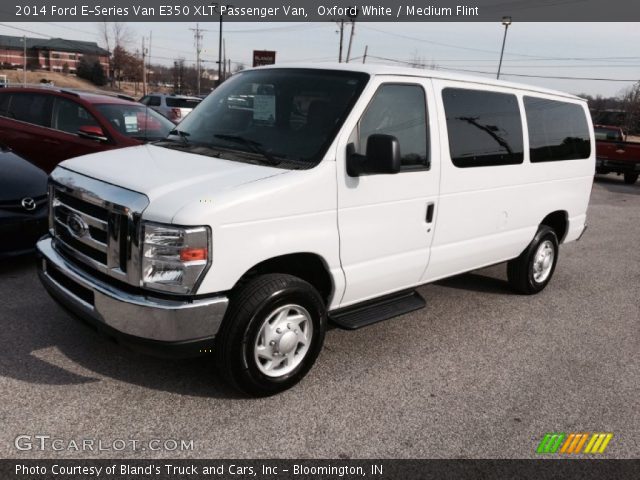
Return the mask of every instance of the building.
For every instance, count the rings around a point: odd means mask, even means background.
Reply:
[[[92,56],[99,60],[105,72],[109,72],[109,60],[110,56],[108,51],[100,47],[95,42],[61,39],[62,38],[42,39],[26,37],[27,57],[27,68],[33,70],[44,70],[58,72],[64,71],[67,64],[69,73],[75,73],[78,62],[83,56]],[[0,35],[0,64],[5,68],[24,67],[24,37]]]

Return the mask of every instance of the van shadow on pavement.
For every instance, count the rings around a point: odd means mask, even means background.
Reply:
[[[211,358],[203,357],[192,359],[165,359],[148,356],[127,350],[73,317],[51,299],[38,280],[33,256],[0,260],[0,351],[0,375],[30,383],[53,385],[75,385],[98,382],[104,377],[157,390],[187,395],[220,398],[242,397],[224,384],[218,377]]]

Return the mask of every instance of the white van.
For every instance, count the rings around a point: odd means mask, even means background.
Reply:
[[[528,86],[439,72],[344,63],[336,66],[268,67],[239,72],[208,96],[163,142],[90,155],[63,162],[50,176],[50,236],[39,242],[40,278],[51,295],[69,310],[121,341],[153,352],[214,355],[228,381],[249,394],[268,395],[291,387],[307,373],[321,350],[328,321],[351,330],[425,306],[417,286],[506,260],[509,284],[523,294],[538,293],[549,283],[557,263],[559,244],[577,240],[586,229],[586,214],[595,168],[594,135],[586,103],[575,96]]]

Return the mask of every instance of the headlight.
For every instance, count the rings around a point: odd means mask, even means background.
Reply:
[[[197,227],[180,227],[150,223],[145,223],[143,229],[142,267],[142,281],[144,287],[165,292],[181,294],[193,293],[201,277],[207,269],[211,260],[210,228],[205,226]]]

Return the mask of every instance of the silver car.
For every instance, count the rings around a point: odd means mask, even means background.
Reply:
[[[168,94],[162,93],[151,93],[140,99],[140,103],[146,105],[164,116],[173,122],[177,124],[201,102],[201,98],[192,96]]]

